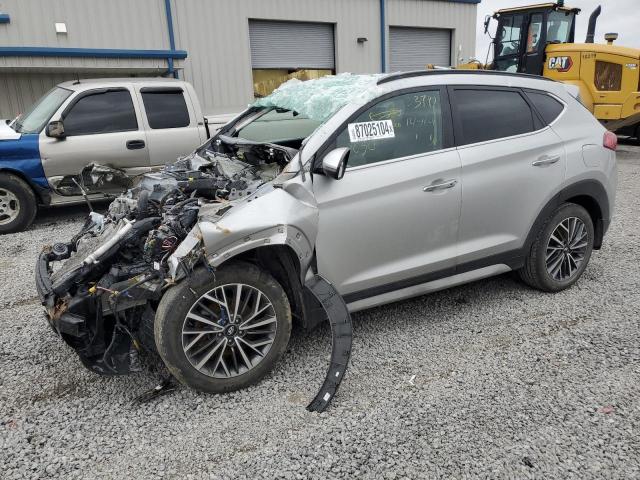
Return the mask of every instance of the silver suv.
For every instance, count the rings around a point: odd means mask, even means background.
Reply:
[[[173,375],[185,384],[202,391],[221,392],[247,387],[267,374],[285,351],[294,321],[309,330],[326,318],[325,308],[310,293],[311,283],[322,277],[334,287],[352,312],[515,270],[530,286],[550,293],[565,289],[580,279],[594,249],[600,249],[613,212],[616,183],[615,140],[580,103],[571,87],[538,77],[490,72],[432,71],[379,76],[346,74],[305,82],[290,82],[253,105],[192,154],[158,172],[141,177],[101,215],[93,212],[82,230],[70,242],[46,248],[38,260],[37,285],[53,327],[76,350],[85,366],[101,374],[125,373],[138,369],[137,351],[142,348],[156,349]],[[86,181],[107,182],[118,176],[106,166],[94,167]],[[52,262],[64,262],[54,273]]]

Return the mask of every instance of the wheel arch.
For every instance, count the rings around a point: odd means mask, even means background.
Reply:
[[[600,182],[596,180],[583,180],[565,187],[561,190],[544,206],[529,232],[525,245],[525,252],[529,251],[539,229],[558,207],[564,203],[573,203],[582,206],[589,214],[592,220],[594,227],[594,249],[598,250],[602,246],[604,235],[608,227],[610,216],[610,209],[608,197],[604,185]]]
[[[291,246],[284,244],[266,245],[243,251],[225,260],[217,269],[227,264],[238,262],[247,262],[255,265],[272,275],[282,286],[289,300],[294,322],[301,324],[306,329],[310,328],[307,316],[305,312],[305,294],[301,279],[302,266],[298,256]]]
[[[11,174],[21,179],[27,184],[34,194],[39,204],[48,205],[50,202],[50,193],[44,188],[36,184],[26,175],[22,171],[10,168],[4,166],[0,166],[0,175],[5,174]]]

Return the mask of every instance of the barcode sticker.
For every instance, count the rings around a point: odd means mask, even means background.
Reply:
[[[395,138],[394,127],[391,119],[377,121],[348,124],[348,130],[351,143],[352,142],[361,142],[370,140]]]

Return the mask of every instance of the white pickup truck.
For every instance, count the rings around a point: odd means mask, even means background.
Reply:
[[[136,175],[158,167],[192,151],[227,121],[233,119],[234,115],[210,117],[214,124],[209,124],[203,113],[194,89],[189,83],[180,80],[161,78],[126,78],[116,79],[81,80],[62,83],[53,88],[26,112],[11,122],[0,120],[0,234],[22,231],[33,221],[39,205],[60,205],[83,201],[74,177],[88,164],[96,163],[124,170],[129,175]]]

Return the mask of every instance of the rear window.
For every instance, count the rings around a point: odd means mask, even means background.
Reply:
[[[477,89],[471,90],[455,89],[453,99],[456,106],[459,127],[462,131],[462,144],[468,144],[486,141],[535,131],[533,114],[528,104],[519,92],[506,90],[495,90]]]
[[[182,90],[175,89],[169,90],[154,90],[148,91],[142,90],[142,96],[150,128],[155,129],[164,129],[185,127],[190,124],[189,114]]]
[[[552,123],[560,114],[564,108],[563,104],[546,93],[526,91],[527,96],[533,104],[535,108],[542,117],[546,125]]]

